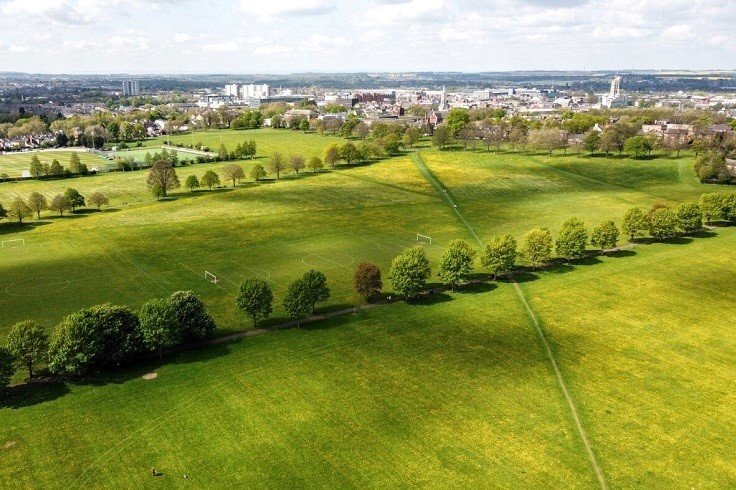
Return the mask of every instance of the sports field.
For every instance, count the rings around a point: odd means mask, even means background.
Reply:
[[[41,163],[46,163],[50,164],[56,158],[63,167],[68,169],[72,151],[75,151],[79,156],[81,162],[87,165],[89,169],[96,167],[105,167],[111,164],[110,162],[95,154],[82,151],[70,150],[41,150],[43,151],[25,152],[13,152],[0,155],[0,174],[6,174],[12,178],[21,177],[23,171],[29,171],[32,156],[36,155],[39,159]]]
[[[736,434],[730,383],[735,376],[732,292],[736,286],[736,266],[731,258],[736,229],[722,228],[694,239],[638,247],[581,264],[523,276],[521,284],[496,283],[453,294],[436,294],[417,304],[393,304],[298,329],[277,332],[205,349],[82,383],[16,388],[0,410],[0,486],[178,486],[184,482],[198,486],[273,486],[596,487],[728,487],[736,485],[736,464],[730,446]],[[65,180],[0,184],[0,203],[38,188],[49,195],[72,186],[84,194],[103,189],[112,199],[110,209],[56,220],[48,213],[24,227],[0,224],[2,240],[24,238],[25,244],[0,248],[0,338],[14,322],[31,317],[50,329],[66,314],[105,301],[137,307],[150,298],[190,288],[203,298],[223,333],[250,328],[250,321],[233,306],[238,283],[248,276],[265,277],[274,287],[277,307],[270,324],[285,320],[280,304],[286,285],[311,267],[324,271],[334,295],[322,309],[335,309],[360,303],[352,290],[352,274],[358,261],[375,261],[386,274],[391,259],[421,233],[432,237],[432,245],[425,245],[433,267],[449,239],[486,240],[495,234],[512,233],[518,238],[535,225],[556,229],[565,218],[578,215],[590,228],[603,218],[619,218],[628,207],[696,200],[699,194],[724,189],[697,183],[690,158],[639,161],[559,156],[423,151],[378,162],[258,184],[250,183],[195,193],[179,190],[172,200],[157,202],[146,192],[144,171]],[[273,151],[319,154],[332,138],[283,130],[210,134],[209,138],[254,137],[263,158]],[[179,179],[222,167],[223,163],[178,167]],[[535,327],[536,319],[559,369],[559,378]],[[587,451],[570,407],[574,409],[591,449]],[[219,276],[217,285],[204,279],[205,269]],[[165,474],[155,481],[150,475],[152,465]]]

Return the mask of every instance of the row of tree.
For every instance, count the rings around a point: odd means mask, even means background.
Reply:
[[[201,300],[192,291],[178,291],[168,297],[152,299],[144,304],[137,313],[124,306],[104,304],[86,308],[65,317],[55,328],[50,336],[35,322],[28,320],[19,322],[12,327],[6,339],[6,347],[0,347],[0,388],[5,387],[17,369],[27,369],[30,379],[34,374],[34,367],[45,363],[52,374],[80,376],[94,371],[116,369],[143,355],[154,352],[160,355],[164,349],[205,339],[215,331],[216,325]]]
[[[43,210],[50,210],[56,212],[63,217],[64,213],[71,210],[73,213],[77,208],[86,206],[85,197],[80,194],[76,189],[71,188],[67,188],[63,194],[59,193],[49,199],[45,195],[35,191],[30,194],[27,198],[17,197],[11,202],[9,207],[6,210],[0,203],[0,218],[9,218],[21,224],[24,219],[32,217],[34,212],[39,220]],[[104,205],[110,204],[107,196],[98,191],[91,194],[86,201],[100,209]]]

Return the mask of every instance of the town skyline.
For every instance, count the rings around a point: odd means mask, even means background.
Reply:
[[[598,0],[565,2],[537,0],[448,2],[443,0],[362,0],[346,5],[330,0],[281,0],[263,4],[232,0],[222,2],[181,0],[158,1],[44,0],[33,2],[0,0],[0,27],[5,34],[0,42],[0,71],[75,74],[128,73],[133,75],[229,73],[233,74],[331,72],[460,72],[645,70],[730,71],[736,40],[729,26],[736,17],[736,1],[662,2],[654,0],[607,2]]]

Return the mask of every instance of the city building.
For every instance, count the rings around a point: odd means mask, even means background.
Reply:
[[[129,80],[123,80],[122,85],[123,96],[136,96],[140,94],[139,80],[135,79]]]
[[[601,98],[601,107],[614,108],[618,108],[627,107],[629,102],[628,95],[622,94],[620,93],[621,76],[617,76],[612,79],[609,94],[604,94]]]

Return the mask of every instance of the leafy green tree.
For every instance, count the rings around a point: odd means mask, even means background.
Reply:
[[[252,179],[256,182],[257,182],[261,179],[266,177],[267,174],[265,170],[262,165],[258,164],[255,164],[251,169],[250,174],[249,174]]]
[[[38,178],[43,174],[43,166],[38,156],[34,154],[31,158],[29,170],[33,177]]]
[[[408,299],[416,295],[426,287],[426,283],[431,274],[429,261],[424,250],[421,246],[415,246],[405,250],[399,255],[393,259],[388,275],[389,279],[397,293],[403,295]]]
[[[219,148],[218,151],[218,159],[222,161],[227,160],[229,157],[229,153],[227,147],[222,143]]]
[[[590,131],[585,137],[583,141],[583,145],[584,149],[590,153],[590,156],[594,156],[595,151],[599,150],[601,137],[598,131]]]
[[[139,312],[140,328],[145,346],[148,350],[158,352],[159,358],[162,358],[163,349],[171,347],[177,344],[180,339],[179,335],[177,313],[172,302],[167,298],[154,298],[143,304]]]
[[[355,144],[351,142],[347,142],[340,147],[339,156],[343,160],[348,164],[358,160],[360,156],[357,148]]]
[[[457,137],[462,130],[470,124],[470,115],[468,109],[456,107],[449,110],[444,122],[446,126],[453,138]]]
[[[723,210],[723,196],[718,193],[704,193],[700,195],[699,206],[702,214],[702,218],[706,223],[710,224],[715,221],[719,221],[725,218]]]
[[[135,355],[141,352],[143,346],[138,317],[127,307],[105,304],[83,309],[64,318],[54,331],[50,339],[49,354],[49,368],[53,373],[80,375],[94,369],[117,367],[129,361]]]
[[[68,200],[64,195],[60,194],[56,194],[52,199],[49,205],[49,209],[53,211],[58,212],[61,217],[63,217],[65,211],[71,210],[71,205]]]
[[[615,248],[617,244],[619,235],[619,230],[613,220],[606,220],[601,222],[599,226],[595,227],[591,235],[591,245],[601,249],[601,251],[609,250]]]
[[[638,136],[633,136],[627,139],[624,146],[624,151],[630,154],[633,154],[635,158],[639,158],[646,155],[650,154],[652,150],[652,145],[650,140],[646,136],[636,135]]]
[[[290,168],[294,171],[294,173],[298,175],[299,171],[305,167],[305,160],[303,156],[299,155],[291,155],[289,158],[289,164]]]
[[[8,217],[8,213],[1,203],[0,204],[0,219],[6,218]]]
[[[526,233],[523,239],[521,252],[527,259],[533,268],[538,268],[551,259],[552,250],[552,235],[548,228],[535,228]]]
[[[244,172],[241,166],[237,164],[233,163],[225,166],[222,170],[223,179],[232,181],[233,189],[235,186],[236,180],[239,181],[245,178]]]
[[[253,319],[253,326],[256,326],[258,319],[267,317],[272,313],[273,293],[269,285],[265,280],[258,278],[248,278],[239,286],[239,293],[236,300],[237,306]]]
[[[452,133],[447,127],[443,126],[438,126],[434,128],[432,139],[432,144],[438,147],[439,150],[443,150],[446,146],[452,143],[453,139]]]
[[[557,255],[569,260],[580,259],[584,257],[586,248],[588,241],[588,235],[583,222],[573,216],[563,222],[555,243],[555,248]]]
[[[648,230],[651,236],[661,241],[677,236],[677,226],[678,222],[676,213],[666,206],[662,205],[655,205],[650,211],[647,216]]]
[[[60,163],[57,159],[53,159],[51,164],[49,168],[49,171],[50,175],[55,176],[59,176],[63,174],[64,170]]]
[[[326,148],[324,156],[324,163],[328,165],[333,168],[334,168],[340,158],[340,147],[336,144],[333,143]]]
[[[291,283],[288,288],[285,296],[283,300],[283,307],[288,316],[297,320],[297,325],[300,327],[301,319],[309,314],[312,308],[312,298],[309,286],[303,277]]]
[[[7,211],[8,217],[21,223],[22,223],[24,218],[28,218],[32,217],[33,211],[31,207],[20,197],[16,197],[11,203]]]
[[[220,179],[218,174],[212,170],[207,170],[202,177],[200,182],[202,186],[208,187],[209,190],[212,190],[212,187],[220,184]]]
[[[489,271],[496,278],[501,274],[509,273],[515,265],[517,254],[517,243],[513,236],[509,235],[501,237],[495,237],[486,245],[485,250],[481,258],[481,265]]]
[[[29,370],[29,378],[33,378],[33,365],[46,361],[49,345],[48,336],[38,324],[30,320],[26,320],[15,324],[11,329],[7,336],[6,341],[7,347],[18,362]]]
[[[286,168],[286,163],[285,159],[281,153],[276,152],[272,154],[269,160],[269,168],[271,172],[276,174],[277,181],[280,177],[280,172]]]
[[[702,228],[702,215],[699,204],[690,202],[692,203],[683,203],[679,205],[676,211],[679,225],[682,230],[686,232],[690,232],[698,230]]]
[[[634,236],[647,229],[646,214],[640,209],[642,208],[634,207],[626,211],[623,217],[621,226],[623,232],[630,236],[630,241],[634,241]]]
[[[376,264],[365,262],[359,263],[354,275],[354,285],[356,292],[362,296],[367,300],[372,296],[379,293],[383,286],[380,269]]]
[[[192,193],[196,189],[200,187],[199,178],[198,180],[197,176],[192,174],[187,177],[185,181],[185,187],[189,189]]]
[[[562,148],[565,137],[563,131],[557,128],[539,128],[541,129],[531,130],[528,135],[529,141],[529,145],[540,150],[547,151],[550,156],[554,149]]]
[[[327,278],[322,272],[309,269],[302,278],[307,288],[308,293],[311,306],[311,312],[314,313],[318,302],[323,302],[328,300],[330,296],[330,290],[327,284]]]
[[[459,240],[452,240],[440,259],[438,270],[438,275],[444,284],[449,284],[454,292],[456,285],[467,280],[473,268],[473,264],[477,251],[464,241]]]
[[[0,347],[0,392],[4,391],[9,384],[15,371],[15,358],[9,350],[1,346]]]
[[[304,132],[306,133],[310,128],[310,126],[308,120],[304,119],[302,119],[299,124],[299,129]]]
[[[310,159],[307,163],[307,167],[314,172],[318,172],[317,171],[322,169],[324,165],[322,159],[317,156],[314,156],[310,158]]]
[[[37,213],[37,218],[40,219],[40,212],[48,209],[48,202],[45,196],[35,191],[29,195],[28,204],[32,211]]]
[[[75,189],[71,188],[67,188],[63,196],[69,201],[73,213],[77,207],[85,206],[85,198]]]
[[[178,341],[188,343],[201,340],[206,338],[216,330],[216,325],[201,299],[193,291],[177,291],[172,294],[169,299],[175,312],[177,323]]]
[[[147,178],[147,185],[152,192],[157,190],[161,197],[167,197],[168,190],[169,191],[180,187],[180,182],[175,170],[170,162],[162,159],[159,159],[153,163]]]
[[[723,208],[724,218],[731,223],[736,224],[736,193],[731,193],[731,194],[723,196]]]
[[[102,192],[96,191],[88,198],[89,203],[97,207],[98,210],[100,210],[102,205],[109,205],[109,198],[104,194]]]

